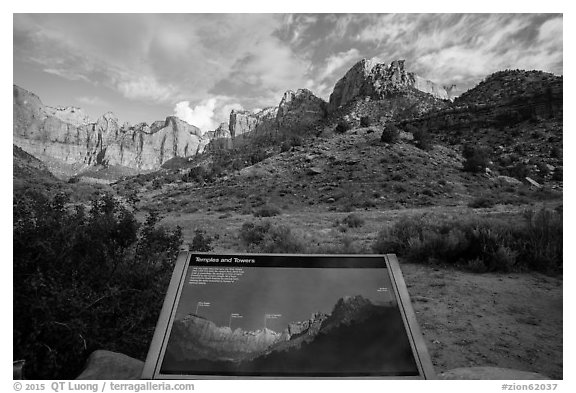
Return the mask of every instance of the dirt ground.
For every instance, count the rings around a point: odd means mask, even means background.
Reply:
[[[437,373],[460,367],[483,366],[502,367],[541,373],[555,379],[563,379],[563,277],[551,277],[536,273],[474,273],[452,268],[406,263],[400,260],[401,267],[424,338]],[[366,222],[359,228],[349,229],[343,234],[335,224],[350,213],[325,212],[285,213],[267,220],[288,225],[310,242],[318,245],[337,244],[345,237],[352,239],[363,253],[371,253],[370,247],[380,229],[393,223],[403,216],[423,213],[447,217],[473,214],[464,206],[451,207],[357,212]],[[195,229],[203,229],[211,236],[219,236],[213,243],[215,252],[246,252],[238,237],[241,225],[247,221],[257,222],[263,219],[241,214],[199,211],[193,214],[168,214],[162,222],[171,225],[181,225],[186,243],[191,241]],[[473,213],[513,219],[527,206],[510,208],[506,206]]]
[[[555,379],[563,379],[563,311],[562,278],[549,277],[538,273],[506,274],[481,274],[465,272],[447,268],[434,268],[429,266],[401,263],[401,268],[411,297],[414,310],[437,373],[460,367],[485,366],[502,367],[541,373]]]

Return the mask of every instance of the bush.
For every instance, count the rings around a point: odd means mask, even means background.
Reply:
[[[195,235],[192,241],[191,247],[191,251],[208,252],[213,250],[212,244],[213,238],[206,235],[205,231],[198,229],[195,231]]]
[[[395,253],[414,262],[425,263],[433,261],[472,267],[476,271],[505,271],[530,269],[550,273],[562,272],[562,251],[563,247],[562,232],[562,214],[557,212],[543,209],[536,213],[532,212],[527,213],[523,222],[517,224],[490,219],[433,220],[422,217],[404,218],[393,226],[380,231],[372,247],[375,253]]]
[[[552,147],[550,153],[550,157],[553,158],[561,159],[563,154],[562,153],[562,149],[558,146],[556,145]]]
[[[537,167],[539,172],[542,176],[546,176],[547,175],[550,173],[550,170],[546,164],[547,163],[542,162],[538,162]]]
[[[323,245],[316,247],[312,250],[310,250],[311,253],[324,254],[366,254],[367,252],[361,245],[355,242],[350,236],[344,235],[340,242],[335,245],[328,245],[330,246]]]
[[[159,217],[152,211],[141,226],[131,213],[108,193],[93,199],[88,210],[83,205],[71,206],[67,196],[59,195],[51,199],[39,194],[31,194],[14,201],[13,212],[14,276],[14,323],[13,327],[14,359],[26,359],[26,376],[33,379],[72,379],[80,373],[89,354],[98,348],[121,352],[143,360],[146,354],[182,240],[181,228],[165,229],[157,225]]]
[[[372,125],[372,121],[370,117],[368,116],[362,116],[360,119],[360,126],[363,127],[369,127]]]
[[[473,145],[465,145],[462,154],[465,160],[463,165],[464,171],[474,173],[483,172],[488,165],[489,159],[488,155],[488,151],[486,148],[471,146]]]
[[[182,176],[182,180],[186,182],[191,182],[193,181],[199,183],[204,183],[205,180],[208,176],[207,170],[202,166],[197,166],[199,167],[194,167],[192,168],[186,173]]]
[[[267,155],[265,151],[261,149],[258,149],[250,155],[249,160],[252,166],[253,165],[262,161],[267,158]]]
[[[352,125],[347,121],[343,119],[341,120],[340,120],[335,129],[335,133],[341,134],[346,132],[352,129]]]
[[[266,220],[265,222],[256,224],[251,222],[247,222],[242,225],[240,232],[240,239],[247,247],[249,251],[256,252],[279,253],[293,253],[304,252],[307,248],[305,244],[302,240],[295,236],[290,227],[283,225],[273,225]]]
[[[396,125],[392,124],[388,124],[384,129],[381,136],[381,141],[387,143],[395,143],[397,142],[399,138],[400,132]]]
[[[415,144],[418,148],[422,149],[427,151],[432,149],[433,148],[432,141],[432,137],[428,130],[424,128],[420,128],[422,129],[416,129],[413,133]]]
[[[269,205],[267,205],[260,208],[253,213],[255,217],[270,217],[275,216],[281,214],[281,211],[277,207]]]
[[[364,224],[364,220],[356,214],[352,213],[344,218],[342,222],[350,228],[355,228],[360,227]]]
[[[475,208],[489,208],[494,206],[495,204],[494,200],[490,198],[484,197],[478,197],[468,203],[468,207]]]
[[[289,151],[292,147],[301,146],[302,144],[302,137],[301,137],[297,135],[293,135],[281,144],[281,152],[284,152]]]
[[[507,174],[512,177],[514,177],[518,179],[524,179],[525,177],[529,177],[531,173],[529,167],[525,164],[520,162],[515,165],[507,170]]]

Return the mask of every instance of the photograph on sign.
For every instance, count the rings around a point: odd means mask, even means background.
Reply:
[[[201,375],[281,377],[422,377],[422,370],[400,301],[384,257],[296,256],[261,255],[245,256],[211,256],[192,254],[179,280],[180,290],[176,295],[157,362],[155,377]]]

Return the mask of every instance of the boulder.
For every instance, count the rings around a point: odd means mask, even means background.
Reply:
[[[519,180],[515,178],[507,176],[501,175],[496,178],[500,183],[501,184],[513,185],[515,186],[522,185],[522,182]]]
[[[144,365],[143,361],[135,359],[123,354],[104,350],[96,350],[89,356],[84,371],[75,379],[82,380],[133,380],[140,379]]]
[[[545,380],[549,378],[544,375],[537,373],[504,368],[492,367],[470,367],[466,368],[457,368],[441,373],[437,375],[438,379],[447,380]]]
[[[539,189],[540,188],[542,188],[542,185],[541,185],[537,182],[531,178],[529,177],[525,177],[525,180],[532,186]]]

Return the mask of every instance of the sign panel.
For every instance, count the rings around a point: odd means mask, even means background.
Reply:
[[[209,254],[181,252],[178,259],[144,368],[143,379],[234,378],[434,378],[433,368],[412,310],[408,294],[395,255],[361,255]]]

